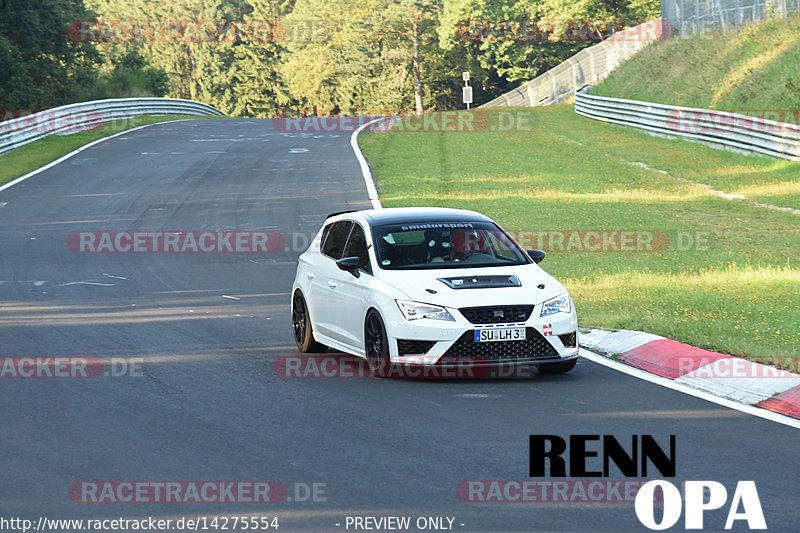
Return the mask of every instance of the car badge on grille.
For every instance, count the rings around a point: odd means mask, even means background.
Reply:
[[[503,310],[494,310],[493,312],[493,316],[498,318],[502,318],[504,317],[504,313]]]

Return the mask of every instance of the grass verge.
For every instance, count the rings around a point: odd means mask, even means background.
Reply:
[[[666,104],[740,112],[797,124],[800,120],[800,78],[797,67],[800,62],[800,13],[786,18],[777,18],[725,32],[717,30],[695,34],[690,38],[679,38],[653,43],[611,73],[608,78],[597,86],[594,94]]]
[[[112,121],[96,129],[64,136],[53,135],[23,146],[0,156],[0,185],[10,181],[42,166],[92,141],[139,126],[159,122],[196,118],[215,118],[203,116],[170,115],[172,116],[144,116]]]
[[[786,357],[785,368],[800,361],[800,216],[755,205],[766,197],[776,206],[800,208],[800,165],[786,161],[716,150],[694,143],[653,137],[634,129],[594,121],[576,115],[570,105],[497,111],[507,118],[491,122],[529,124],[532,128],[473,132],[396,132],[364,134],[358,139],[375,175],[383,206],[442,206],[472,209],[483,212],[517,235],[524,245],[549,251],[542,266],[565,283],[575,300],[581,325],[648,331],[697,346],[753,359]],[[601,244],[600,251],[586,251],[599,244],[589,234],[624,230],[650,238],[651,247],[634,245],[631,252]],[[740,197],[722,197],[700,183],[712,185],[717,192],[747,192]],[[619,232],[608,240],[619,242]]]

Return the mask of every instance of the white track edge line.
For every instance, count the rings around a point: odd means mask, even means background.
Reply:
[[[749,405],[739,403],[674,381],[616,361],[595,353],[585,348],[580,348],[579,355],[583,358],[632,376],[664,387],[738,411],[797,429],[800,429],[800,420],[795,419],[775,412]]]
[[[97,139],[74,150],[49,163],[46,164],[15,179],[10,182],[0,186],[0,192],[13,186],[57,165],[79,153],[91,147],[104,141],[109,140],[124,134],[129,133],[152,126],[162,124],[179,122],[196,119],[180,119],[172,121],[162,121],[144,125],[133,128],[108,136]]]
[[[364,179],[371,204],[374,209],[381,209],[382,207],[372,175],[369,166],[358,145],[357,140],[358,134],[368,126],[379,121],[385,120],[385,118],[378,118],[362,125],[355,130],[351,135],[350,144],[360,165],[361,171]]]

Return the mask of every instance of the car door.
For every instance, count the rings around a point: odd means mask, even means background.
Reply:
[[[331,224],[329,228],[325,228],[320,250],[321,252],[310,276],[311,293],[309,297],[309,303],[313,320],[317,331],[321,334],[341,340],[341,335],[336,334],[337,324],[337,296],[334,291],[337,285],[336,281],[336,274],[341,271],[334,262],[342,257],[342,253],[353,224],[351,221],[339,221]]]
[[[337,267],[333,279],[335,286],[331,291],[335,296],[335,309],[337,325],[336,332],[338,339],[359,351],[364,349],[364,338],[363,329],[369,293],[369,289],[372,278],[372,269],[369,254],[369,248],[363,227],[357,221],[353,225],[341,257],[359,257],[357,277],[350,272],[342,270]]]

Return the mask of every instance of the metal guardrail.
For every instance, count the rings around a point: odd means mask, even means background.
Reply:
[[[657,135],[686,138],[715,147],[748,153],[762,154],[800,162],[800,126],[731,112],[675,106],[591,95],[588,85],[575,93],[575,112],[587,117],[607,122],[636,127]]]
[[[671,34],[670,26],[659,18],[615,33],[604,41],[580,51],[562,63],[517,88],[494,99],[480,107],[549,105],[563,102],[571,98],[576,90],[587,84],[595,84],[605,78],[608,74],[651,42],[668,38]]]
[[[72,104],[51,109],[0,123],[0,155],[26,144],[54,134],[63,135],[94,129],[114,120],[127,119],[140,115],[190,115],[225,116],[222,112],[209,105],[189,100],[165,98],[125,98],[94,101]]]

